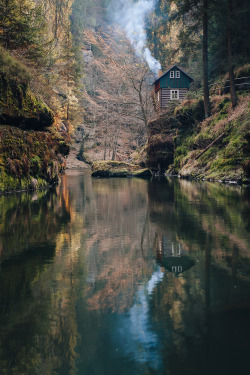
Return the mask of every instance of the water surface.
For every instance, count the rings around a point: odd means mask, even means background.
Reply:
[[[0,196],[0,374],[7,375],[72,375],[131,375],[228,374],[249,373],[250,325],[250,189],[209,183],[200,183],[174,179],[91,179],[88,172],[68,171],[60,186],[53,190]]]

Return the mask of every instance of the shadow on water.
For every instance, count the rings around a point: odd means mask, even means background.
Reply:
[[[65,202],[60,202],[55,191],[40,191],[31,194],[27,193],[0,197],[1,214],[0,227],[0,247],[1,251],[0,264],[0,338],[0,362],[1,374],[42,373],[36,366],[41,355],[35,352],[37,337],[49,333],[49,327],[45,328],[50,312],[48,308],[50,297],[46,290],[36,288],[36,284],[48,265],[52,263],[56,254],[55,236],[70,219],[70,215],[65,206]]]
[[[126,375],[233,374],[248,371],[248,361],[250,326],[250,247],[250,200],[249,189],[174,179],[91,179],[88,174],[69,170],[57,190],[0,197],[0,367],[3,375],[25,374],[92,375]]]

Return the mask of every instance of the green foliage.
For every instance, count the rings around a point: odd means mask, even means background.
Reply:
[[[231,102],[227,96],[218,101],[214,100],[213,105],[214,116],[204,124],[195,125],[192,129],[183,127],[178,129],[178,132],[174,140],[175,147],[173,167],[175,171],[179,171],[182,175],[186,174],[201,178],[232,180],[239,180],[249,176],[250,144],[249,130],[250,117],[246,99],[242,98],[242,104],[234,110],[236,114],[232,115],[231,108]],[[183,108],[178,108],[177,112],[182,114],[191,111],[192,102],[185,102]],[[217,143],[211,144],[224,132],[224,136],[219,139]],[[213,145],[204,152],[203,152],[209,145]]]
[[[9,54],[4,48],[0,46],[0,75],[11,83],[12,85],[16,84],[17,85],[21,85],[26,88],[30,80],[30,76],[28,71],[26,67],[22,63],[18,61]]]
[[[136,177],[148,177],[152,176],[152,174],[150,170],[146,168],[141,168],[140,166],[118,161],[97,161],[92,164],[92,174],[90,174],[94,177],[127,177],[131,176]]]
[[[193,125],[193,124],[203,120],[205,115],[204,112],[204,102],[201,98],[197,99],[187,100],[175,109],[175,114],[181,123],[182,127],[186,125]]]
[[[161,61],[164,70],[170,64],[177,63],[191,69],[192,73],[196,80],[201,79],[202,49],[202,3],[198,0],[191,1],[189,0],[158,0],[155,11],[148,20],[148,26],[147,31],[149,42],[149,46],[155,57]],[[209,57],[209,70],[210,78],[214,78],[227,72],[228,68],[227,57],[228,59],[227,42],[227,0],[218,1],[216,0],[209,0],[208,5],[209,31],[208,35]],[[249,0],[244,0],[240,1],[232,0],[233,11],[232,18],[232,37],[233,65],[236,67],[249,63],[250,54],[249,31],[250,5]],[[171,42],[175,37],[174,33],[178,34],[176,42]]]
[[[33,0],[7,0],[9,1],[0,0],[0,45],[4,46],[7,49],[15,50],[16,49],[22,48],[26,56],[32,58],[38,58],[42,56],[43,52],[43,43],[46,38],[44,35],[45,28],[46,26],[42,11],[41,5],[37,5]]]
[[[227,0],[218,1],[212,0],[210,7],[210,31],[209,35],[210,55],[209,64],[210,62],[210,71],[211,77],[215,77],[226,72],[228,68],[227,63],[226,65],[228,51],[227,50],[227,5],[228,7]],[[233,61],[233,65],[237,67],[246,63],[249,62],[250,53],[249,30],[250,5],[248,0],[243,0],[239,2],[234,0],[232,2],[233,11],[232,18],[232,39]]]

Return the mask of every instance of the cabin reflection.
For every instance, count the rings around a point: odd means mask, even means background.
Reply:
[[[195,265],[195,261],[187,255],[188,253],[182,246],[180,242],[176,242],[171,241],[167,235],[160,235],[156,234],[155,239],[154,250],[156,254],[157,263],[176,276],[186,271]]]

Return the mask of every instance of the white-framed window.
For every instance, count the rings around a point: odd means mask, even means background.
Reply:
[[[180,71],[175,71],[175,78],[180,78]]]
[[[171,100],[174,100],[179,99],[179,90],[171,90],[170,94]]]
[[[160,99],[160,89],[157,93],[157,100],[159,103]]]
[[[175,72],[174,71],[170,71],[170,78],[174,78]]]

